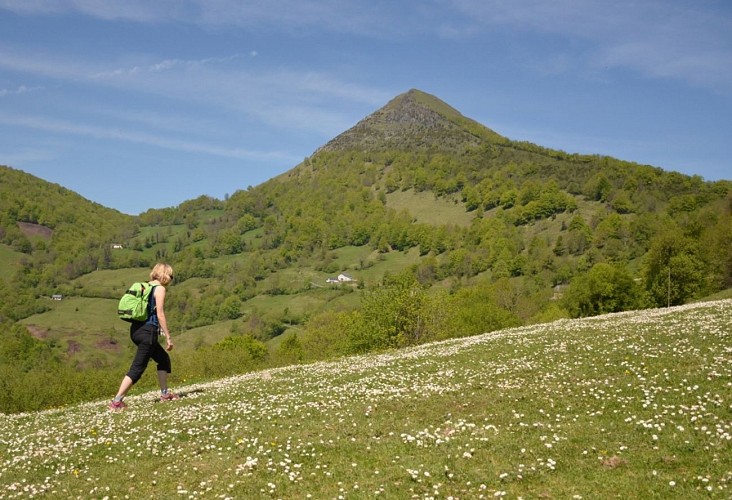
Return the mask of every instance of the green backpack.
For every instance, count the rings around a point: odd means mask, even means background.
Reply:
[[[124,321],[133,322],[142,322],[147,320],[149,315],[149,309],[150,295],[155,286],[145,282],[134,282],[131,286],[125,293],[120,300],[118,306],[118,317]]]

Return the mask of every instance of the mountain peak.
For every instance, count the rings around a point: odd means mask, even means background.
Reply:
[[[436,97],[416,89],[412,89],[407,92],[399,95],[375,112],[360,121],[355,126],[339,135],[320,148],[321,151],[333,151],[354,149],[369,150],[402,149],[433,149],[447,143],[468,146],[475,145],[486,140],[500,141],[504,140],[501,136],[480,124],[464,116],[446,103]]]

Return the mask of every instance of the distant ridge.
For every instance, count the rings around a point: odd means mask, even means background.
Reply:
[[[317,151],[371,150],[382,151],[387,149],[432,150],[436,144],[458,144],[460,149],[477,146],[486,141],[495,142],[506,142],[505,138],[475,121],[465,117],[458,111],[436,97],[416,89],[412,89],[396,97],[383,107],[360,121],[353,127],[334,138]]]

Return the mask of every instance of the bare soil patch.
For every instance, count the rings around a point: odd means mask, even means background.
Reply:
[[[37,224],[31,223],[21,222],[17,222],[20,229],[27,238],[38,237],[45,239],[50,239],[53,233],[53,230],[45,226]]]
[[[37,339],[42,340],[47,338],[49,333],[47,329],[41,327],[36,325],[27,325],[26,327],[30,334],[32,336]]]
[[[104,338],[106,339],[101,339],[96,343],[96,347],[99,349],[112,352],[117,352],[121,349],[119,343],[116,339]]]

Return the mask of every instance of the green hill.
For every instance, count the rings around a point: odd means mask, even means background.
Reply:
[[[40,412],[0,416],[0,498],[35,496],[70,497],[363,498],[437,498],[729,498],[732,485],[732,459],[730,433],[732,300],[714,302],[534,325],[379,354],[255,372],[209,383],[181,386],[184,397],[175,403],[157,403],[155,394],[136,391],[124,413],[109,414],[106,400]],[[174,353],[174,365],[184,355]]]
[[[0,167],[0,257],[0,306],[0,378],[9,377],[1,410],[16,411],[50,406],[70,397],[74,402],[103,394],[127,362],[125,325],[115,318],[114,303],[130,282],[145,278],[155,261],[168,261],[175,267],[176,280],[165,303],[171,328],[190,357],[189,376],[201,380],[290,363],[393,348],[558,319],[689,303],[732,289],[732,181],[712,181],[598,155],[577,155],[511,140],[465,116],[436,97],[411,89],[331,140],[294,168],[256,187],[239,190],[223,201],[203,196],[172,207],[130,217],[92,203],[67,190],[8,167]],[[61,377],[81,377],[83,387],[70,394],[56,383]],[[17,390],[32,386],[33,402]],[[352,276],[353,282],[333,282],[340,274]],[[63,296],[60,304],[50,300],[51,295]]]

